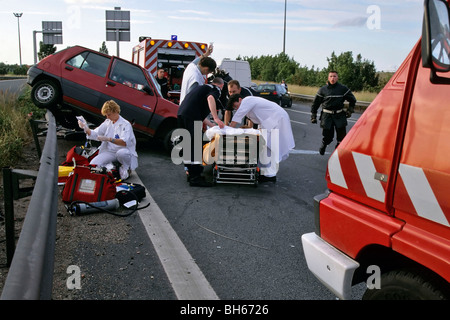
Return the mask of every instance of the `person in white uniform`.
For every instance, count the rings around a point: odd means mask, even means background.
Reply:
[[[99,148],[99,152],[97,156],[91,160],[90,164],[103,167],[117,160],[121,164],[119,171],[121,179],[124,180],[128,178],[131,170],[135,170],[138,166],[138,156],[136,150],[136,140],[131,123],[125,119],[120,114],[120,107],[113,99],[105,102],[100,112],[107,118],[99,127],[91,130],[84,121],[78,121],[80,128],[84,129],[88,139],[100,141],[102,142]]]
[[[186,68],[183,74],[180,95],[180,99],[179,104],[181,104],[185,97],[191,90],[197,86],[206,84],[206,76],[211,73],[216,69],[217,65],[214,59],[208,56],[212,53],[213,46],[209,46],[205,54],[193,60]]]
[[[289,151],[295,147],[295,144],[289,116],[286,111],[277,104],[261,97],[251,96],[243,98],[238,94],[231,96],[228,102],[227,109],[236,111],[229,125],[236,128],[241,122],[244,116],[250,119],[254,124],[258,124],[267,147],[267,153],[260,152],[261,172],[260,181],[276,181],[276,176],[279,167],[279,163],[287,159],[289,155]]]

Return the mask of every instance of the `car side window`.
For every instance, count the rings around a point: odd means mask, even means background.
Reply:
[[[92,73],[101,77],[105,77],[109,65],[110,59],[101,55],[96,54],[88,51],[86,51],[74,57],[67,61],[67,64],[72,66],[86,71]]]
[[[134,65],[118,59],[116,59],[113,64],[113,66],[110,75],[110,79],[114,81],[128,86],[139,90],[143,89],[147,85],[148,87],[148,82],[140,68]]]

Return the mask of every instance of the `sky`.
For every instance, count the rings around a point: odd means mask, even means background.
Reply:
[[[212,57],[219,63],[225,58],[235,59],[239,56],[245,57],[280,54],[285,46],[285,53],[301,65],[321,69],[328,66],[327,60],[333,52],[338,55],[343,52],[351,51],[355,59],[359,53],[362,58],[374,62],[377,71],[393,71],[397,69],[420,38],[423,12],[423,0],[234,0],[33,0],[0,0],[0,61],[9,64],[19,64],[21,55],[22,64],[34,64],[34,31],[42,31],[42,21],[63,21],[63,44],[56,46],[58,51],[74,44],[98,50],[106,39],[105,11],[120,7],[122,11],[130,11],[130,26],[131,38],[129,42],[119,42],[119,56],[130,61],[133,46],[137,45],[139,36],[147,36],[157,39],[170,39],[171,35],[177,35],[178,40],[211,43],[215,43]],[[106,45],[110,55],[117,55],[116,42],[107,40]],[[42,33],[36,33],[36,42],[42,41]],[[286,7],[286,35],[284,40],[285,3]],[[22,13],[22,17],[16,18],[13,13]],[[20,28],[20,55],[18,21]]]

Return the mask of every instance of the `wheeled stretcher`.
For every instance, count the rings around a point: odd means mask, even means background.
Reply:
[[[213,179],[215,183],[246,184],[257,186],[259,174],[259,150],[260,140],[264,140],[260,135],[259,130],[251,129],[237,129],[229,128],[206,133],[210,138],[211,142],[204,147],[203,154],[204,164],[213,164]]]

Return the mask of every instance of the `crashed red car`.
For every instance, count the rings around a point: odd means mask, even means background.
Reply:
[[[108,55],[80,46],[74,46],[58,52],[45,58],[29,69],[27,82],[32,88],[31,97],[35,105],[42,108],[47,108],[51,110],[60,124],[66,127],[76,128],[76,115],[83,115],[91,124],[98,125],[105,120],[100,111],[103,103],[108,100],[114,100],[121,106],[121,115],[133,124],[135,132],[160,139],[168,150],[172,149],[171,134],[177,125],[176,117],[179,106],[163,98],[158,85],[152,74],[140,66],[120,58]]]

